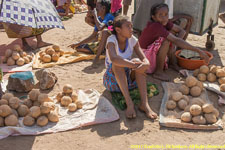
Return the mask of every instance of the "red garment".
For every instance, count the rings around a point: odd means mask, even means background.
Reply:
[[[148,22],[147,26],[146,26],[142,32],[140,37],[139,40],[140,47],[143,49],[147,49],[149,45],[150,45],[160,37],[168,38],[166,37],[168,36],[170,32],[168,31],[171,30],[173,28],[173,24],[170,20],[165,27],[161,24],[157,22]]]

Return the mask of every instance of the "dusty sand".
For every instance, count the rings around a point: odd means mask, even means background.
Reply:
[[[121,149],[130,149],[130,146],[135,144],[160,145],[186,145],[188,146],[193,144],[204,145],[212,144],[215,145],[225,145],[225,134],[223,130],[217,131],[199,131],[185,130],[161,127],[158,121],[152,121],[146,118],[145,115],[137,110],[137,118],[132,120],[126,119],[123,111],[117,110],[120,115],[120,120],[110,123],[86,127],[74,130],[53,134],[48,134],[37,136],[27,136],[9,137],[0,141],[0,150],[28,150],[32,149],[37,150],[71,150],[75,149],[80,150],[92,149],[96,150],[105,149],[103,150],[110,149],[116,150]],[[52,91],[48,91],[50,95],[53,95],[61,90],[63,85],[67,83],[71,83],[75,89],[85,89],[94,88],[111,100],[110,93],[106,91],[102,83],[102,78],[105,71],[104,62],[102,60],[102,65],[97,69],[90,69],[91,61],[86,61],[77,63],[54,67],[50,69],[58,76],[59,80]],[[80,40],[86,37],[92,32],[93,28],[84,23],[84,18],[85,14],[77,14],[71,19],[64,22],[66,30],[55,29],[47,32],[43,35],[43,40],[54,43],[59,43],[64,49],[68,50],[67,45]],[[214,30],[216,46],[215,50],[211,52],[214,54],[214,58],[212,62],[218,65],[224,65],[225,57],[225,42],[224,44],[225,37],[224,30],[225,25],[219,19],[219,25]],[[159,114],[159,109],[161,104],[161,100],[163,96],[163,90],[159,81],[154,79],[150,76],[148,76],[147,80],[158,85],[161,94],[149,100],[152,109]],[[187,40],[194,45],[200,47],[204,47],[206,39],[206,35],[202,36],[198,36],[190,35]],[[4,32],[0,32],[0,50],[10,44],[18,43],[20,41],[13,39],[8,39],[6,34]],[[218,99],[217,95],[211,92],[208,92],[211,101],[219,108],[222,118],[225,107],[218,107],[217,99]],[[170,75],[171,78],[175,78],[179,75],[171,69],[165,72]],[[134,10],[131,8],[129,14]]]

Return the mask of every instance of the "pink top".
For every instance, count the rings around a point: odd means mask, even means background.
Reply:
[[[122,0],[111,0],[111,12],[114,13],[121,8],[122,8]]]

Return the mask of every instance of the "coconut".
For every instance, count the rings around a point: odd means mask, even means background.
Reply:
[[[25,117],[24,116],[23,123],[25,126],[33,126],[35,123],[35,119],[32,117],[28,115]]]
[[[216,73],[217,67],[218,66],[213,65],[211,66],[209,71],[214,74]]]
[[[210,72],[207,76],[207,80],[210,82],[215,82],[217,78],[215,74],[211,73]]]
[[[197,81],[197,79],[196,78],[192,76],[188,76],[185,81],[186,86],[188,87],[192,87],[196,85]]]
[[[192,116],[191,116],[190,112],[184,112],[181,116],[181,120],[185,122],[190,122],[192,120]]]
[[[171,94],[171,98],[175,101],[177,101],[175,102],[179,101],[182,97],[183,96],[181,92],[175,92]]]
[[[201,95],[201,88],[197,86],[195,86],[191,88],[190,93],[193,97],[197,97]]]
[[[178,103],[178,107],[183,110],[184,110],[187,105],[188,105],[187,101],[186,101],[183,99],[181,99]]]
[[[179,89],[180,92],[185,95],[188,95],[190,90],[189,89],[186,85],[181,85]]]
[[[193,73],[193,77],[194,75],[196,78],[199,73],[199,69],[195,69]]]
[[[221,84],[223,85],[220,85],[220,90],[221,92],[225,92],[225,84]]]
[[[17,109],[19,107],[20,99],[16,97],[13,97],[9,99],[9,106],[14,109]]]
[[[53,62],[57,62],[59,59],[59,54],[58,56],[55,52],[53,55],[52,53],[52,60]]]
[[[73,112],[77,110],[77,105],[74,103],[72,103],[68,105],[68,108],[70,112]]]
[[[207,76],[205,74],[202,73],[198,74],[197,78],[198,76],[198,80],[202,81],[202,82],[206,81]]]
[[[82,102],[78,100],[77,102],[76,100],[76,104],[78,109],[82,109],[83,107],[83,106]]]
[[[22,117],[26,116],[29,112],[29,108],[25,105],[20,105],[18,109],[17,110],[20,117]]]
[[[11,93],[6,93],[2,95],[2,99],[4,99],[8,101],[9,101],[10,97],[11,98],[15,96]]]
[[[19,53],[14,51],[12,54],[12,57],[14,60],[18,60],[20,57]]]
[[[41,114],[41,112],[40,107],[36,106],[32,106],[30,109],[30,113],[31,117],[36,118],[40,116]]]
[[[71,94],[73,92],[73,88],[72,85],[68,84],[64,85],[63,89],[63,93],[67,94]]]
[[[52,48],[56,51],[54,52],[59,52],[60,51],[60,47],[57,45],[53,45]]]
[[[216,74],[216,75],[218,78],[223,77],[225,77],[225,70],[223,69],[217,69]]]
[[[12,56],[13,51],[11,49],[7,49],[5,52],[5,57],[7,58]]]
[[[51,56],[46,54],[46,55],[43,56],[42,60],[44,63],[48,63],[51,62]]]
[[[209,67],[205,65],[204,65],[200,67],[199,72],[199,73],[208,74],[209,72]]]
[[[46,126],[48,123],[48,118],[45,116],[41,116],[39,117],[38,117],[37,121],[37,125],[42,126]]]
[[[202,116],[196,116],[192,118],[193,123],[197,124],[202,125],[206,124],[206,119]]]
[[[13,114],[10,115],[5,118],[5,125],[8,126],[16,126],[18,123],[18,118]]]
[[[1,99],[0,101],[0,105],[8,105],[8,101],[4,99]]]
[[[221,84],[225,84],[225,77],[222,77],[218,79],[218,82],[221,86]]]
[[[32,89],[28,94],[28,95],[30,99],[30,100],[35,101],[39,100],[38,99],[39,94],[40,96],[40,90],[38,89]]]
[[[16,62],[17,65],[20,66],[24,65],[25,62],[23,58],[19,58]]]
[[[206,118],[207,123],[212,124],[217,122],[217,118],[216,118],[215,114],[211,113],[209,114],[204,114],[205,120]]]
[[[11,57],[10,56],[7,60],[7,64],[8,66],[12,66],[16,64],[15,60]]]
[[[2,117],[6,117],[11,114],[12,114],[12,109],[7,105],[1,105],[0,108],[0,116]]]
[[[202,108],[198,105],[194,105],[196,104],[192,105],[190,108],[190,111],[191,115],[196,116],[200,115],[202,111]]]
[[[64,106],[68,106],[71,102],[72,104],[72,100],[71,97],[67,96],[63,96],[61,100],[61,104]]]
[[[205,113],[209,113],[213,112],[214,108],[212,104],[204,104],[202,107],[203,112]]]

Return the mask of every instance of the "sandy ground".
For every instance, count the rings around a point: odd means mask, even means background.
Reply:
[[[104,149],[111,149],[115,150],[122,149],[131,149],[130,146],[135,144],[160,145],[185,145],[189,146],[194,144],[203,145],[213,144],[214,145],[225,145],[225,135],[224,130],[216,131],[198,131],[177,129],[161,127],[158,121],[152,121],[146,118],[145,115],[137,110],[137,118],[132,120],[126,119],[123,111],[117,110],[120,116],[120,120],[110,123],[86,127],[70,131],[53,134],[48,134],[37,136],[27,136],[9,137],[0,141],[0,150],[28,150],[32,149],[37,150],[71,150],[75,149],[80,150],[92,149],[97,150]],[[57,75],[59,79],[52,91],[48,91],[51,96],[60,91],[65,83],[71,83],[75,89],[85,89],[94,88],[111,100],[110,93],[106,91],[102,83],[102,78],[105,71],[104,62],[97,70],[90,67],[92,61],[86,61],[77,63],[54,67],[50,69]],[[71,19],[64,22],[66,30],[55,29],[47,32],[43,35],[43,40],[54,43],[58,43],[65,49],[70,44],[78,41],[89,35],[92,31],[94,29],[84,23],[85,14],[77,14]],[[224,30],[225,25],[219,20],[219,25],[214,29],[216,48],[212,52],[214,55],[212,62],[218,65],[224,65],[225,57],[225,37]],[[149,100],[152,109],[159,114],[159,111],[163,94],[163,90],[159,81],[154,79],[150,76],[148,76],[147,80],[158,85],[160,91],[159,95]],[[206,35],[202,36],[198,36],[190,35],[187,40],[194,45],[203,48],[206,40]],[[0,32],[0,49],[4,48],[8,45],[20,42],[14,39],[8,39],[6,34],[4,32]],[[225,107],[219,107],[217,101],[219,96],[208,91],[209,97],[214,104],[220,111],[220,116],[223,117]],[[165,72],[172,78],[178,77],[177,73],[171,70]],[[133,9],[131,8],[128,13],[131,14]]]

